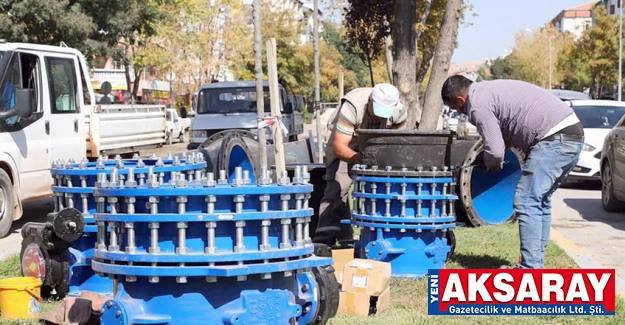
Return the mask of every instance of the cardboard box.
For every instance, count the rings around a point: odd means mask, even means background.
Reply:
[[[342,283],[344,266],[349,262],[354,259],[354,251],[353,247],[348,249],[332,249],[333,266],[335,270],[335,275],[338,283],[340,284]]]
[[[371,295],[340,291],[340,302],[338,311],[341,313],[345,313],[350,315],[363,316],[367,316],[379,314],[390,307],[390,288],[387,288],[380,296],[369,296]]]
[[[390,263],[363,259],[354,259],[345,265],[343,272],[342,291],[367,295],[372,296],[379,296],[389,288],[391,276],[391,267]]]

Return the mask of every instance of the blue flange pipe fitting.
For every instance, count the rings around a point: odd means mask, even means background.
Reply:
[[[307,205],[313,187],[307,182],[306,171],[298,167],[292,182],[285,173],[274,184],[265,170],[257,177],[258,183],[248,182],[241,167],[237,167],[231,179],[223,169],[216,178],[212,172],[200,182],[189,182],[181,178],[170,184],[159,184],[153,175],[143,186],[127,187],[115,180],[116,173],[98,175],[98,186],[94,192],[98,204],[95,216],[97,227],[96,249],[92,267],[96,273],[116,280],[114,298],[103,306],[102,324],[291,324],[322,324],[336,313],[338,306],[338,286],[331,269],[332,259],[315,256],[308,230],[312,209]]]
[[[73,295],[80,295],[81,291],[86,290],[112,296],[112,281],[95,275],[91,267],[91,260],[93,256],[96,239],[97,228],[93,215],[96,209],[96,201],[93,195],[93,189],[104,184],[98,184],[98,174],[115,174],[116,181],[130,187],[143,185],[154,174],[159,184],[166,184],[183,175],[187,181],[198,181],[205,178],[204,172],[206,164],[202,155],[194,154],[163,158],[154,156],[143,159],[138,156],[123,161],[120,156],[113,159],[100,158],[95,162],[88,162],[86,159],[78,163],[71,160],[67,162],[55,161],[52,166],[54,212],[48,216],[48,227],[42,223],[30,223],[24,226],[22,232],[24,239],[22,245],[22,274],[40,277],[43,282],[42,292],[62,296],[66,294]],[[59,224],[66,224],[70,221],[74,223],[82,223],[81,234],[75,234],[65,226],[63,234],[55,235]],[[70,210],[81,216],[80,220],[65,220],[73,215]],[[32,268],[33,263],[41,267]]]
[[[369,167],[357,164],[352,170],[356,176],[354,184],[352,218],[351,223],[361,229],[360,236],[356,246],[360,256],[368,259],[391,262],[392,277],[421,278],[430,269],[443,268],[452,245],[447,240],[450,232],[456,227],[455,202],[458,198],[455,194],[455,184],[453,171],[446,167],[439,171],[435,166],[426,172],[419,166],[416,171],[409,171],[406,167],[395,171],[389,166],[381,170],[376,166]]]

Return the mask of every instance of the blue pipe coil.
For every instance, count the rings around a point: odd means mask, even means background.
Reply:
[[[391,263],[392,277],[419,278],[427,274],[428,269],[443,269],[451,248],[446,238],[447,233],[455,228],[456,217],[454,208],[456,200],[454,174],[449,171],[410,171],[406,169],[394,171],[390,168],[382,171],[374,167],[369,169],[364,166],[355,166],[356,177],[352,194],[354,206],[351,223],[361,229],[360,236],[356,246],[361,257]]]
[[[99,203],[95,217],[98,229],[92,269],[99,274],[118,279],[115,298],[105,304],[102,319],[105,324],[285,324],[295,320],[302,325],[314,322],[320,309],[319,285],[311,270],[332,264],[332,259],[313,256],[314,247],[308,234],[308,224],[313,211],[307,204],[313,188],[300,177],[295,185],[282,178],[278,184],[267,183],[262,185],[244,181],[242,177],[242,166],[238,166],[228,182],[225,170],[216,181],[212,172],[200,183],[181,181],[170,184],[147,184],[133,188],[118,186],[94,189],[94,194]]]
[[[69,266],[68,296],[78,296],[84,290],[107,295],[112,294],[112,281],[107,278],[97,276],[91,268],[91,261],[94,255],[97,227],[93,215],[96,209],[96,204],[93,191],[97,184],[97,175],[103,173],[109,175],[115,170],[120,177],[120,181],[128,180],[127,176],[131,169],[138,185],[146,182],[149,172],[153,172],[161,182],[167,183],[178,173],[186,173],[186,179],[203,179],[206,163],[199,154],[198,156],[171,157],[164,159],[155,157],[143,159],[139,158],[128,160],[100,160],[96,162],[83,161],[79,163],[68,162],[67,164],[56,162],[52,165],[51,173],[55,183],[52,188],[56,213],[64,207],[72,206],[82,212],[85,223],[84,235],[74,241],[69,249]]]

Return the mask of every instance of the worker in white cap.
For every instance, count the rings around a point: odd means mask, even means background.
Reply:
[[[407,110],[399,100],[399,92],[396,87],[390,84],[378,84],[374,87],[358,88],[351,91],[341,98],[340,105],[328,122],[328,130],[326,136],[326,147],[325,151],[326,159],[326,186],[319,210],[319,218],[313,242],[334,246],[337,240],[340,242],[353,240],[353,233],[350,225],[341,224],[341,220],[350,218],[350,210],[348,200],[348,194],[352,181],[351,166],[359,163],[357,129],[399,129],[405,126],[407,115]]]

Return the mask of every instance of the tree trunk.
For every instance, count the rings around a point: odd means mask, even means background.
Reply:
[[[447,77],[451,59],[455,48],[458,32],[458,26],[462,8],[462,0],[447,0],[445,11],[441,25],[438,42],[436,47],[432,69],[427,89],[426,90],[423,114],[420,120],[419,130],[436,130],[441,113],[442,107],[442,99],[440,94],[442,86]]]
[[[375,86],[373,73],[372,62],[371,58],[368,54],[367,57],[367,65],[369,68],[370,75],[371,87],[373,87]]]
[[[131,96],[131,102],[132,104],[136,104],[136,100],[138,91],[139,90],[140,82],[141,77],[143,69],[139,69],[137,73],[137,71],[135,71],[135,82],[134,82],[132,91]]]
[[[393,7],[393,11],[395,16],[395,21],[393,31],[394,48],[393,69],[393,82],[398,89],[400,94],[400,100],[408,110],[407,129],[414,129],[418,121],[416,117],[421,115],[418,103],[418,91],[415,84],[416,68],[416,56],[417,52],[415,39],[417,34],[416,27],[416,2],[413,0],[395,0]]]
[[[392,72],[393,64],[392,39],[391,35],[388,35],[385,39],[385,53],[386,59],[387,69],[389,80],[389,81],[392,85],[393,82],[393,77]]]

